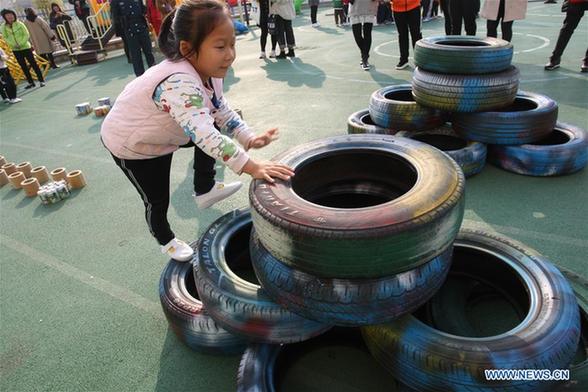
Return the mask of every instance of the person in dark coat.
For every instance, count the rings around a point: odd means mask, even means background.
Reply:
[[[85,29],[91,36],[91,31],[87,21],[87,19],[90,15],[90,7],[85,0],[68,0],[70,4],[74,6],[75,13],[78,18],[82,21]]]
[[[556,45],[548,63],[546,64],[544,68],[549,71],[559,68],[562,55],[575,29],[584,15],[585,11],[588,10],[588,0],[565,0],[562,5],[562,12],[566,12],[566,16],[563,22],[563,25],[560,31]],[[581,66],[581,72],[588,72],[588,48]]]
[[[154,66],[155,60],[152,51],[152,45],[149,33],[149,29],[146,19],[146,8],[141,0],[111,0],[111,11],[113,19],[118,29],[118,34],[123,34],[127,44],[131,62],[132,62],[135,75],[140,77],[145,71],[142,56],[144,54],[148,67]]]
[[[57,27],[59,25],[63,25],[65,29],[68,38],[70,42],[74,40],[73,32],[69,23],[63,23],[67,21],[71,21],[71,17],[61,10],[60,6],[56,3],[51,3],[51,11],[49,15],[49,24],[50,28],[54,31],[59,41],[64,48],[67,47],[66,43],[61,37],[58,32]]]

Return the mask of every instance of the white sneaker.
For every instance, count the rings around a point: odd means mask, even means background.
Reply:
[[[16,98],[9,100],[9,103],[13,104],[18,103],[22,101],[23,100],[19,98]]]
[[[313,22],[312,27],[318,28],[316,27],[320,27],[320,23],[316,22],[318,23],[314,23]]]
[[[9,103],[10,101],[10,99],[8,98],[4,98],[3,101],[5,103]]]
[[[193,255],[193,249],[189,245],[182,241],[176,238],[174,238],[169,242],[165,245],[161,246],[161,253],[166,254],[173,259],[180,262],[185,262],[191,260]]]
[[[266,53],[262,51],[259,56],[259,59],[265,59],[266,57]]]
[[[271,50],[269,57],[270,58],[275,58],[276,56],[275,50]]]
[[[241,182],[234,182],[229,184],[225,184],[220,182],[215,182],[215,184],[211,190],[208,193],[200,195],[194,195],[195,201],[199,209],[203,209],[211,207],[213,204],[226,198],[238,191],[241,188],[242,184]]]

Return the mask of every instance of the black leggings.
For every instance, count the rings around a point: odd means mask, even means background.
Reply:
[[[318,5],[315,6],[313,5],[310,6],[311,12],[311,23],[313,24],[317,23],[317,17]]]
[[[121,159],[113,156],[114,160],[134,186],[142,198],[145,209],[145,218],[151,233],[161,245],[165,245],[175,237],[167,219],[167,214],[170,198],[170,172],[173,153],[151,159],[139,160]],[[194,162],[193,166],[194,172],[194,190],[196,194],[204,194],[211,190],[215,182],[215,159],[209,156],[191,142],[181,147],[194,147]]]
[[[487,36],[497,38],[497,27],[500,20],[501,22],[502,39],[510,42],[512,39],[512,29],[513,21],[506,22],[504,21],[505,5],[505,0],[501,0],[500,3],[498,13],[496,20],[487,20]]]
[[[449,4],[448,0],[445,0],[441,1],[441,6],[444,18],[444,22],[445,32],[446,35],[451,35],[452,28],[451,21],[451,17],[449,8]]]
[[[265,52],[265,50],[267,42],[267,37],[269,33],[268,31],[267,22],[267,17],[265,23],[263,17],[260,23],[261,34],[260,37],[260,44],[261,52]],[[277,34],[270,35],[271,38],[272,50],[275,50],[278,41],[277,36]]]
[[[477,10],[479,7],[479,2],[472,0],[449,0],[449,11],[451,15],[452,31],[452,35],[461,35],[462,21],[463,20],[464,27],[467,35],[476,36],[476,21],[475,19]]]
[[[420,19],[420,9],[418,7],[406,12],[394,12],[394,17],[398,33],[398,37],[400,53],[400,62],[408,61],[409,53],[409,32],[412,39],[412,44],[413,48],[418,40],[422,38],[420,27],[421,20]]]
[[[16,98],[17,94],[16,95],[17,89],[14,80],[12,77],[8,68],[2,68],[0,71],[0,93],[3,98],[14,99]]]
[[[368,61],[372,40],[372,31],[373,23],[368,23],[360,24],[362,23],[357,23],[352,25],[352,29],[355,41],[357,45],[360,50],[362,62],[364,63]]]
[[[28,81],[29,85],[34,85],[34,81],[29,70],[29,65],[32,67],[35,72],[39,82],[44,82],[44,78],[42,73],[39,67],[34,58],[33,53],[31,49],[21,50],[13,51],[15,57],[19,65],[23,71]],[[29,64],[27,65],[27,60]]]

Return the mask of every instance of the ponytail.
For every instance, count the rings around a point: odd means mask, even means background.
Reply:
[[[224,18],[231,18],[225,3],[219,0],[185,0],[170,13],[165,18],[162,23],[160,33],[158,37],[158,46],[167,59],[174,61],[180,60],[193,54],[198,52],[202,43],[206,37]],[[180,52],[180,41],[184,40],[190,43],[192,49],[191,53],[184,55]]]
[[[174,32],[173,25],[174,17],[176,13],[176,9],[174,9],[165,17],[162,23],[160,33],[158,37],[158,44],[159,48],[164,55],[169,59],[174,60],[178,60],[182,58],[181,54],[179,50],[179,40],[176,40]]]

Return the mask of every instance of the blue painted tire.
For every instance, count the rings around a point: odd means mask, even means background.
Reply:
[[[306,342],[287,345],[251,344],[243,355],[240,362],[237,379],[237,392],[275,392],[280,390],[280,374],[286,373],[290,364],[303,360],[310,350],[333,350],[332,348],[344,347],[348,349],[359,349],[366,352],[369,359],[369,353],[362,340],[360,331],[355,328],[334,328],[324,334]],[[377,373],[379,366],[374,360],[372,368],[377,372],[369,375],[376,375],[377,382],[383,379],[388,392],[414,392],[405,386],[398,383],[392,376]],[[290,385],[290,390],[309,391],[321,390],[315,381],[309,377],[298,381],[298,385]],[[349,363],[348,369],[339,367],[339,371],[352,372],[357,369],[354,363]],[[346,390],[358,390],[365,386],[356,384]],[[329,357],[335,356],[336,352],[330,351]],[[322,370],[316,369],[319,373]],[[336,388],[329,388],[330,391]]]
[[[254,231],[251,237],[251,259],[256,275],[268,296],[286,308],[304,317],[325,323],[343,326],[355,326],[379,324],[396,319],[400,316],[415,310],[433,296],[443,283],[450,266],[451,254],[451,246],[432,260],[411,270],[389,277],[369,279],[342,279],[320,278],[289,267],[276,259],[265,249]]]
[[[515,101],[509,106],[497,111],[488,111],[480,113],[455,113],[452,117],[452,126],[457,133],[466,139],[480,141],[488,144],[517,145],[540,140],[548,135],[553,129],[556,123],[558,114],[558,104],[550,98],[541,94],[519,91],[516,96]]]
[[[438,330],[422,321],[418,311],[391,323],[381,326],[361,327],[368,347],[377,360],[402,382],[415,390],[431,392],[462,391],[493,391],[510,392],[529,391],[538,392],[551,390],[556,383],[552,381],[490,381],[486,380],[484,370],[493,369],[566,369],[572,361],[580,338],[580,320],[577,302],[572,288],[557,268],[536,252],[509,239],[480,231],[462,230],[455,241],[452,267],[450,273],[466,274],[482,283],[489,282],[500,287],[522,306],[526,307],[526,314],[523,320],[507,326],[508,331],[489,336],[475,337],[461,336]]]
[[[216,324],[206,311],[199,297],[194,283],[193,266],[192,262],[180,263],[171,259],[161,274],[159,286],[159,293],[161,305],[172,330],[178,338],[182,342],[192,349],[199,352],[218,354],[236,354],[241,353],[246,349],[247,340],[228,332]]]
[[[256,342],[267,343],[288,343],[302,341],[327,331],[331,326],[308,320],[285,309],[271,300],[262,288],[255,281],[249,255],[249,239],[252,226],[249,209],[241,209],[230,212],[219,218],[211,225],[200,239],[196,248],[194,273],[196,285],[202,301],[211,317],[220,325],[230,332]],[[244,277],[239,276],[235,271],[239,271]]]
[[[513,53],[513,44],[500,39],[488,37],[484,38],[472,36],[435,36],[422,38],[416,43],[414,51],[414,62],[419,68],[433,72],[444,74],[486,74],[499,72],[508,69],[511,64]]]
[[[402,131],[397,134],[397,136],[410,138],[416,140],[426,143],[442,151],[451,157],[461,168],[466,178],[474,175],[478,173],[482,170],[486,163],[487,149],[486,145],[480,142],[464,140],[452,130],[450,126],[444,126],[439,128],[423,132],[414,132]]]
[[[393,135],[398,131],[381,127],[375,124],[370,115],[368,109],[365,109],[360,111],[353,113],[349,116],[347,123],[348,127],[348,134],[386,134]]]
[[[505,170],[520,174],[532,176],[554,176],[574,173],[584,168],[588,160],[588,140],[586,131],[575,126],[563,123],[557,123],[550,134],[540,141],[530,144],[525,144],[518,146],[489,146],[489,161]]]
[[[445,122],[443,114],[441,111],[423,106],[415,102],[412,92],[412,88],[410,84],[403,84],[385,87],[374,92],[370,97],[369,110],[371,119],[377,124],[382,127],[399,131],[419,131],[431,129],[439,126]]]
[[[457,75],[439,74],[424,70],[417,67],[414,72],[412,82],[412,90],[416,102],[424,106],[451,112],[481,112],[508,107],[515,99],[519,83],[519,70],[512,65],[508,70],[492,74],[472,75],[461,74]]]

